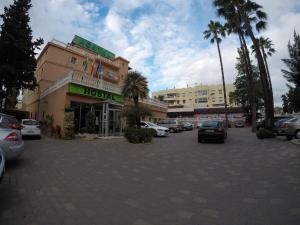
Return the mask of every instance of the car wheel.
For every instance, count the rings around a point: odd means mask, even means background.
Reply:
[[[169,129],[170,133],[174,133],[176,131],[172,128]]]
[[[198,138],[198,142],[201,143],[202,143],[203,140],[199,137]]]
[[[297,130],[295,133],[295,137],[296,139],[300,139],[300,130]]]
[[[221,140],[220,138],[220,143],[224,143],[225,141],[223,137]]]

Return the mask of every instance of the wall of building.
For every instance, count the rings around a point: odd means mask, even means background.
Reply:
[[[38,120],[42,120],[45,119],[46,115],[53,115],[54,120],[53,124],[54,126],[59,125],[63,128],[64,116],[65,108],[67,107],[66,94],[66,93],[68,89],[68,85],[66,85],[61,88],[41,99],[39,107],[39,115]]]
[[[153,97],[158,99],[162,99],[168,104],[170,108],[201,108],[224,107],[225,104],[223,93],[223,86],[220,84],[216,85],[203,85],[184,88],[163,90],[153,93]],[[232,84],[228,84],[226,87],[227,101],[229,105],[229,93],[234,91],[235,89]],[[229,106],[236,106],[234,104]]]

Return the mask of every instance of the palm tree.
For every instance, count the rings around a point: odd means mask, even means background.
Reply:
[[[232,32],[233,33],[238,35],[241,47],[240,46],[241,52],[241,57],[243,57],[246,66],[245,71],[247,76],[248,84],[248,94],[250,106],[251,121],[252,127],[252,132],[256,132],[256,111],[257,111],[255,98],[256,92],[254,86],[254,79],[252,63],[251,62],[248,48],[247,44],[245,40],[245,33],[243,30],[239,16],[235,13],[233,13],[234,9],[230,10],[226,10],[228,11],[226,12],[231,14],[227,16],[228,20],[228,21],[225,25],[228,34],[229,36]]]
[[[218,22],[210,21],[210,22],[208,25],[208,30],[207,30],[203,32],[205,40],[206,39],[210,39],[211,44],[213,44],[216,42],[218,50],[219,57],[221,69],[223,86],[223,91],[225,106],[225,112],[226,126],[228,126],[228,114],[227,103],[226,90],[224,72],[222,58],[220,48],[220,42],[222,41],[221,37],[223,37],[223,39],[226,35],[226,29],[222,24]]]
[[[137,127],[140,127],[139,99],[147,98],[148,96],[149,91],[147,83],[147,79],[140,73],[137,71],[130,71],[126,77],[125,79],[123,88],[122,93],[125,98],[129,100],[133,100],[134,105],[136,114],[136,123]]]
[[[274,125],[274,106],[273,93],[270,87],[271,87],[268,77],[266,67],[261,51],[258,39],[254,36],[253,25],[258,32],[266,28],[266,24],[267,14],[262,10],[262,6],[250,0],[214,0],[214,4],[217,8],[218,14],[228,20],[228,14],[228,10],[237,15],[239,18],[246,35],[249,36],[253,44],[255,50],[256,56],[261,78],[262,85],[264,93],[264,100],[266,115],[266,128],[272,130]]]

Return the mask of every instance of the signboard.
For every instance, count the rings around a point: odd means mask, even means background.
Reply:
[[[76,35],[75,35],[72,41],[72,44],[74,44],[87,49],[93,52],[106,58],[111,60],[115,58],[115,54],[93,43],[87,40]]]
[[[124,97],[121,95],[116,94],[112,93],[102,90],[88,87],[76,84],[71,83],[69,86],[68,92],[74,94],[95,98],[103,100],[110,100],[122,104],[124,100]]]

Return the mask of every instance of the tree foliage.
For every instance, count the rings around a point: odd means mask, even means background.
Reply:
[[[282,69],[282,71],[284,78],[288,81],[287,85],[289,89],[288,93],[282,96],[283,104],[283,108],[284,112],[292,113],[293,112],[299,112],[300,110],[300,35],[295,32],[297,31],[294,31],[294,39],[292,44],[289,40],[288,46],[289,58],[285,59],[282,59],[288,69]]]
[[[13,4],[4,8],[4,13],[0,16],[3,21],[1,26],[0,39],[0,97],[1,99],[18,94],[21,89],[29,89],[33,90],[37,85],[34,73],[36,66],[36,54],[35,50],[40,48],[38,47],[43,44],[43,40],[40,38],[34,41],[33,42],[32,31],[29,25],[30,19],[28,12],[31,7],[31,0],[14,0]]]
[[[242,50],[238,50],[239,58],[238,56],[236,65],[237,75],[234,84],[236,88],[236,90],[230,94],[230,101],[231,103],[235,102],[237,104],[242,105],[242,106],[246,111],[246,112],[250,113],[250,97],[251,91],[249,85],[247,74],[247,67],[246,60],[244,56],[241,51]],[[259,109],[263,106],[263,96],[260,78],[258,68],[252,65],[251,65],[253,73],[254,84],[255,94],[256,92],[255,100],[255,104],[258,110]]]
[[[139,128],[140,128],[141,118],[141,113],[143,109],[139,104],[139,99],[147,98],[148,96],[149,91],[148,87],[147,80],[142,74],[136,71],[130,71],[125,79],[123,88],[122,92],[124,96],[127,100],[131,101],[133,100],[134,105],[133,107],[129,106],[129,111],[125,113],[126,118],[127,117],[129,125],[133,127],[132,123]]]

